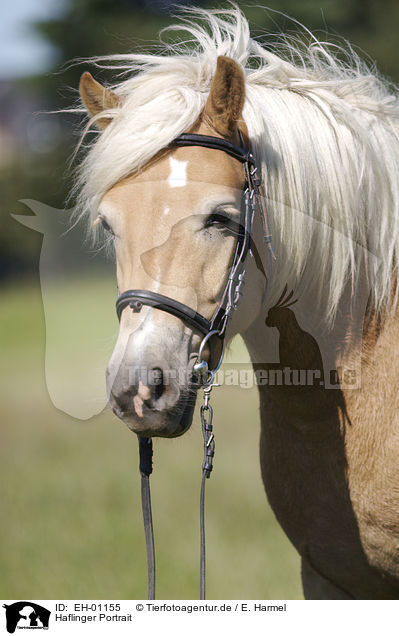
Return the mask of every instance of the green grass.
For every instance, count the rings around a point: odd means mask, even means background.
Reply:
[[[54,407],[47,393],[44,362],[45,338],[44,314],[38,285],[15,286],[2,290],[1,341],[3,368],[1,383],[2,442],[0,451],[1,513],[0,594],[1,598],[76,598],[117,599],[146,597],[146,562],[140,503],[136,437],[107,411],[85,421],[74,419]],[[209,599],[260,598],[302,599],[299,572],[299,559],[278,525],[267,503],[261,481],[258,454],[259,422],[257,390],[220,387],[212,397],[215,412],[216,446],[215,469],[207,485],[206,504],[207,551],[207,595]],[[199,492],[202,457],[202,441],[197,414],[192,429],[177,440],[155,440],[155,467],[152,479],[152,493],[157,559],[157,598],[198,598],[199,542]],[[90,283],[94,293],[82,311],[82,325],[89,319],[98,338],[107,333],[107,345],[101,353],[106,360],[117,327],[112,305],[115,284],[98,280]],[[48,303],[46,313],[57,311],[59,329],[75,323],[76,299],[83,302],[89,283],[83,278],[59,289]],[[66,362],[63,372],[73,374],[73,361],[84,364],[83,327],[75,333],[76,359],[71,353],[71,344],[59,344]],[[242,343],[238,341],[232,346],[232,356],[241,358],[246,355]]]

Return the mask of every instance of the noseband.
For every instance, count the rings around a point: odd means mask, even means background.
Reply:
[[[124,308],[129,307],[136,313],[140,312],[143,306],[149,306],[173,315],[203,335],[193,372],[201,377],[204,394],[204,401],[200,411],[204,443],[204,457],[200,504],[201,563],[200,582],[200,598],[205,599],[205,541],[204,508],[205,479],[209,477],[212,470],[214,451],[214,439],[212,423],[213,412],[209,400],[215,374],[220,366],[223,356],[223,344],[227,326],[232,314],[237,307],[241,296],[245,277],[245,261],[251,246],[252,229],[255,212],[259,207],[264,231],[264,240],[274,258],[264,201],[260,192],[261,181],[257,176],[257,169],[255,159],[252,153],[244,144],[241,132],[239,132],[241,145],[237,146],[227,140],[211,136],[187,133],[182,134],[173,140],[171,147],[198,146],[223,151],[243,164],[245,180],[241,213],[241,224],[235,247],[230,273],[226,281],[219,304],[212,317],[208,319],[190,307],[176,300],[153,291],[136,289],[126,291],[119,295],[116,302],[116,309],[119,321]],[[148,570],[148,599],[155,599],[155,562],[149,481],[149,477],[152,472],[152,439],[139,437],[142,506],[146,539]],[[218,362],[209,370],[209,363],[202,358],[205,346],[215,335],[222,343],[222,350]]]

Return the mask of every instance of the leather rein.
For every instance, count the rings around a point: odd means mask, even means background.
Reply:
[[[213,411],[209,403],[210,395],[214,382],[215,375],[222,362],[224,350],[224,339],[228,322],[238,305],[242,292],[245,276],[245,262],[251,247],[251,237],[255,212],[259,208],[264,230],[264,240],[274,258],[266,210],[260,188],[261,182],[257,175],[257,168],[254,156],[244,143],[239,131],[241,145],[238,146],[225,139],[205,135],[185,133],[172,140],[171,147],[198,146],[223,151],[243,164],[245,182],[243,192],[243,200],[240,230],[237,237],[232,264],[219,304],[212,317],[208,319],[188,306],[176,300],[158,293],[147,290],[134,289],[126,291],[119,295],[116,302],[116,309],[119,321],[124,308],[130,307],[134,312],[140,312],[143,306],[149,306],[173,315],[203,335],[193,373],[199,377],[204,394],[204,398],[200,413],[204,443],[204,459],[203,463],[200,502],[200,600],[205,599],[205,525],[204,520],[205,482],[212,472],[215,442],[212,423]],[[148,599],[155,599],[155,557],[149,477],[152,472],[152,438],[138,437],[139,442],[142,507],[146,541],[148,576]],[[218,361],[209,369],[209,363],[203,357],[205,346],[210,346],[210,340],[215,337],[220,340],[222,347]]]

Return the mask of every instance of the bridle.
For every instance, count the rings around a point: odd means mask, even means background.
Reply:
[[[203,335],[193,373],[200,378],[204,394],[204,401],[200,409],[200,413],[204,440],[204,456],[200,503],[200,523],[201,545],[200,574],[200,599],[205,599],[205,533],[204,514],[205,480],[211,475],[215,445],[212,422],[213,411],[209,403],[210,395],[214,382],[215,375],[222,362],[224,350],[223,344],[227,326],[232,314],[237,307],[242,293],[245,276],[245,262],[251,247],[253,222],[256,211],[259,207],[264,231],[264,240],[274,258],[265,205],[260,189],[261,182],[257,175],[257,169],[255,157],[245,145],[240,131],[240,147],[222,138],[197,134],[185,133],[172,140],[171,147],[198,146],[223,151],[243,164],[245,182],[243,192],[243,200],[240,230],[237,237],[232,264],[219,304],[212,317],[208,319],[188,306],[174,299],[152,291],[136,289],[126,291],[119,295],[116,302],[116,309],[119,321],[124,308],[129,307],[135,312],[140,312],[143,306],[149,306],[173,315]],[[142,506],[146,540],[148,572],[148,599],[155,599],[155,560],[149,477],[152,472],[152,438],[139,437],[141,488]],[[212,338],[218,338],[222,345],[220,356],[216,363],[209,369],[209,363],[203,358],[205,347]]]

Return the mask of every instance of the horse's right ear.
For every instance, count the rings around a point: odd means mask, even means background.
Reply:
[[[96,81],[89,72],[84,72],[81,77],[79,87],[81,99],[90,116],[94,117],[103,111],[117,108],[121,104],[121,100],[119,96],[111,90],[106,88]],[[96,119],[96,122],[100,128],[104,129],[111,121],[111,117],[104,116]]]
[[[204,112],[204,117],[214,130],[224,137],[229,137],[234,133],[239,121],[242,117],[242,111],[245,99],[245,81],[244,74],[240,66],[231,58],[224,56],[218,56],[216,71],[211,84],[209,96],[205,105]]]

